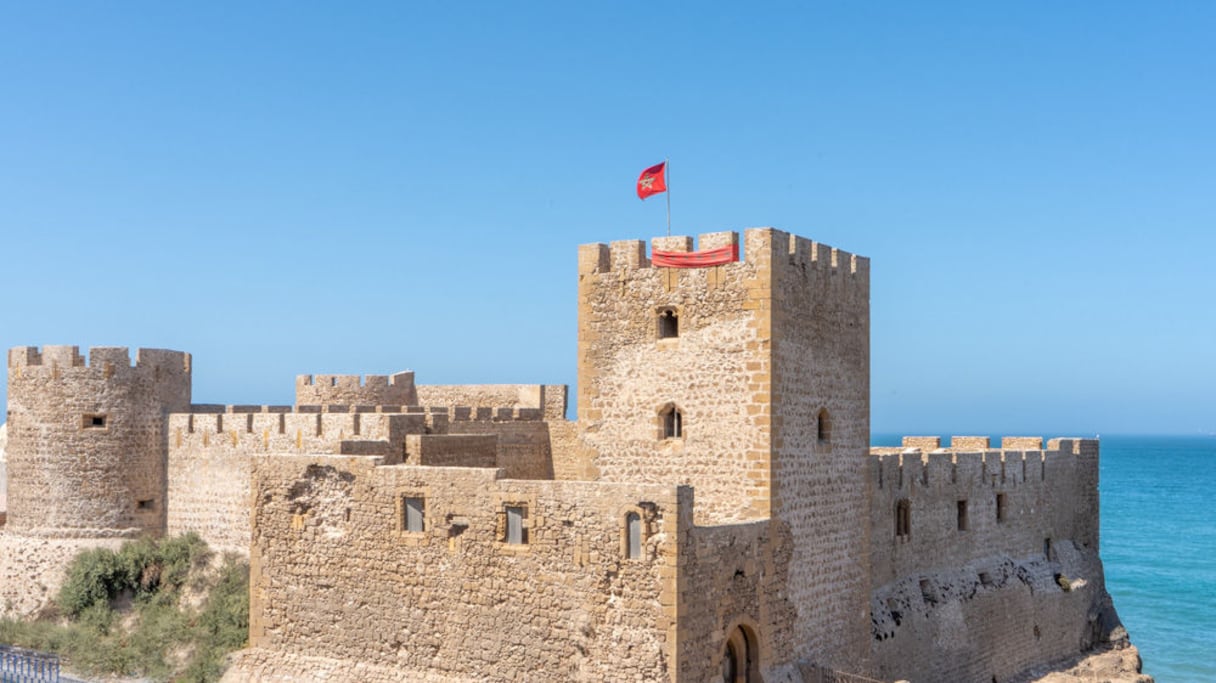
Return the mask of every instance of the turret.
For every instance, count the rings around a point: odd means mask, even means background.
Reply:
[[[166,457],[166,414],[189,410],[191,391],[191,357],[183,352],[139,348],[133,364],[126,347],[101,347],[90,349],[87,361],[76,346],[14,347],[8,354],[8,529],[29,534],[55,536],[112,536],[165,530]]]

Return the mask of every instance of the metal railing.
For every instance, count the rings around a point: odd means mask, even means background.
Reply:
[[[58,655],[44,653],[6,645],[0,645],[0,683],[60,683],[60,661]]]

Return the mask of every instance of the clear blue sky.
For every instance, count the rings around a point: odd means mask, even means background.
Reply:
[[[0,3],[0,346],[61,344],[169,347],[194,353],[196,402],[289,403],[296,373],[416,371],[420,383],[575,382],[576,245],[662,233],[663,198],[640,203],[632,193],[637,172],[668,155],[672,159],[673,217],[677,235],[771,224],[872,258],[873,427],[875,431],[1069,434],[1216,431],[1216,48],[1216,3],[1156,3],[597,3]]]

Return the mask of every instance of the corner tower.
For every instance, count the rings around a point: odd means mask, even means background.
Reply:
[[[7,530],[29,535],[77,537],[131,535],[142,531],[163,532],[165,524],[166,458],[166,413],[189,411],[192,374],[189,353],[141,348],[132,364],[126,347],[92,348],[87,362],[76,346],[14,347],[8,355],[8,463],[9,489]]]

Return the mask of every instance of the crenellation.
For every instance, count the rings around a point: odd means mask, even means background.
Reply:
[[[1004,436],[1001,441],[1001,448],[1004,450],[1041,450],[1043,447],[1043,437],[1024,437]]]
[[[934,436],[904,436],[902,439],[902,445],[905,449],[910,448],[931,451],[941,448],[941,438]]]
[[[685,253],[693,251],[693,238],[688,236],[666,236],[664,237],[655,237],[651,239],[651,248],[652,252],[657,251],[680,253]]]
[[[650,261],[646,254],[646,243],[642,240],[620,240],[609,243],[609,271],[634,270],[650,267]]]
[[[987,436],[952,436],[950,448],[954,450],[971,450],[975,449],[982,450],[986,450],[990,448],[990,438]]]

